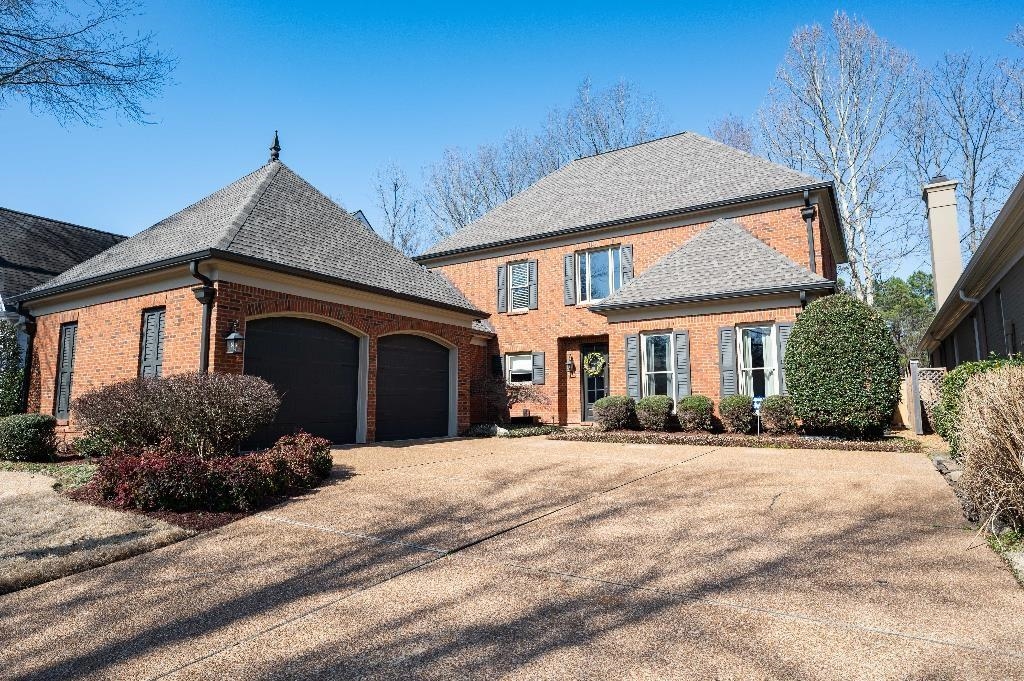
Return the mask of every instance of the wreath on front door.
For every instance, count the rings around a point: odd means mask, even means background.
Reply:
[[[586,355],[583,359],[582,364],[584,372],[591,377],[596,377],[603,374],[607,359],[603,353],[597,352],[593,352]]]

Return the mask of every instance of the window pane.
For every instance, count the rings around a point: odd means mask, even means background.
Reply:
[[[582,253],[578,255],[579,279],[578,278],[579,287],[578,287],[580,294],[579,298],[581,302],[588,300],[587,289],[587,253]]]
[[[648,372],[665,371],[670,371],[669,356],[669,335],[650,335],[645,337],[645,369]]]
[[[523,287],[521,288],[513,288],[511,292],[512,301],[511,306],[513,310],[523,310],[529,308],[530,299],[529,288],[527,287]]]
[[[671,396],[669,374],[665,373],[660,373],[656,374],[649,374],[646,376],[645,395],[667,395]]]
[[[529,267],[528,263],[515,263],[510,266],[510,281],[512,287],[528,286],[529,282]]]
[[[532,371],[532,355],[509,355],[508,359],[510,370],[514,372],[519,371]]]
[[[621,286],[620,248],[614,248],[610,250],[612,265],[612,271],[613,291],[617,291]]]
[[[606,297],[610,294],[609,285],[609,263],[607,251],[589,252],[590,274],[590,299],[601,299]]]

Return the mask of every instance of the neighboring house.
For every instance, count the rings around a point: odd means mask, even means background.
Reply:
[[[700,393],[716,400],[741,392],[758,398],[785,391],[782,361],[790,328],[806,302],[834,291],[837,264],[847,262],[832,185],[689,132],[577,160],[555,172],[442,241],[415,259],[449,278],[475,307],[490,313],[492,368],[511,382],[540,383],[551,404],[520,405],[545,421],[570,424],[592,421],[594,401],[609,394],[683,396]]]
[[[1003,356],[1024,351],[1024,197],[1024,177],[1019,181],[966,267],[962,265],[955,193],[957,182],[939,176],[923,188],[923,197],[927,205],[933,258],[933,271],[937,312],[919,348],[930,357],[932,366],[953,368],[961,363],[987,357],[992,353]]]
[[[5,208],[0,208],[0,318],[17,323],[20,319],[12,298],[50,280],[51,278],[118,243],[127,237]],[[28,339],[23,333],[23,341]]]
[[[470,420],[470,385],[474,372],[487,366],[486,344],[492,335],[478,324],[485,316],[442,276],[414,263],[276,159],[280,147],[275,143],[270,161],[252,173],[18,297],[26,313],[35,317],[29,407],[58,417],[64,435],[76,430],[70,404],[75,396],[118,380],[196,371],[243,372],[265,377],[278,388],[283,400],[276,423],[258,437],[262,443],[298,427],[340,443],[453,435],[466,429]]]

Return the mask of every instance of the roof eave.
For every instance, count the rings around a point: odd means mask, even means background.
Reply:
[[[496,241],[434,253],[428,253],[415,256],[412,259],[418,262],[426,262],[437,259],[473,252],[551,238],[576,233],[700,212],[750,202],[800,194],[805,191],[828,190],[836,217],[838,219],[833,183],[829,181],[815,183],[701,204],[648,214],[559,229],[539,234]],[[840,243],[845,254],[844,240],[840,239]]]
[[[208,260],[214,258],[254,266],[273,271],[345,286],[351,288],[461,313],[480,319],[490,317],[489,313],[470,307],[464,307],[401,293],[386,289],[281,264],[261,259],[216,249],[206,249],[193,253],[177,256],[145,265],[68,283],[34,292],[30,291],[11,298],[9,302],[18,303],[43,299],[97,285],[182,265],[195,260]]]
[[[822,282],[816,283],[728,292],[691,296],[687,296],[653,301],[644,301],[606,305],[600,304],[589,307],[590,311],[599,314],[621,310],[634,309],[647,309],[657,307],[664,307],[703,302],[711,302],[721,300],[791,293],[810,292],[826,290],[835,291],[835,282],[826,280]]]

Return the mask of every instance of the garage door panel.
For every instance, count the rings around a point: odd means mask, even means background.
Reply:
[[[336,443],[354,443],[356,434],[359,363],[359,338],[339,328],[321,322],[300,318],[276,317],[248,322],[246,330],[245,373],[262,377],[274,385],[281,396],[282,404],[274,423],[254,435],[248,446],[257,447],[267,446],[279,437],[300,429],[329,439]]]
[[[377,441],[448,436],[450,383],[449,366],[450,350],[428,338],[405,334],[380,337],[377,347],[376,422],[376,437]]]

